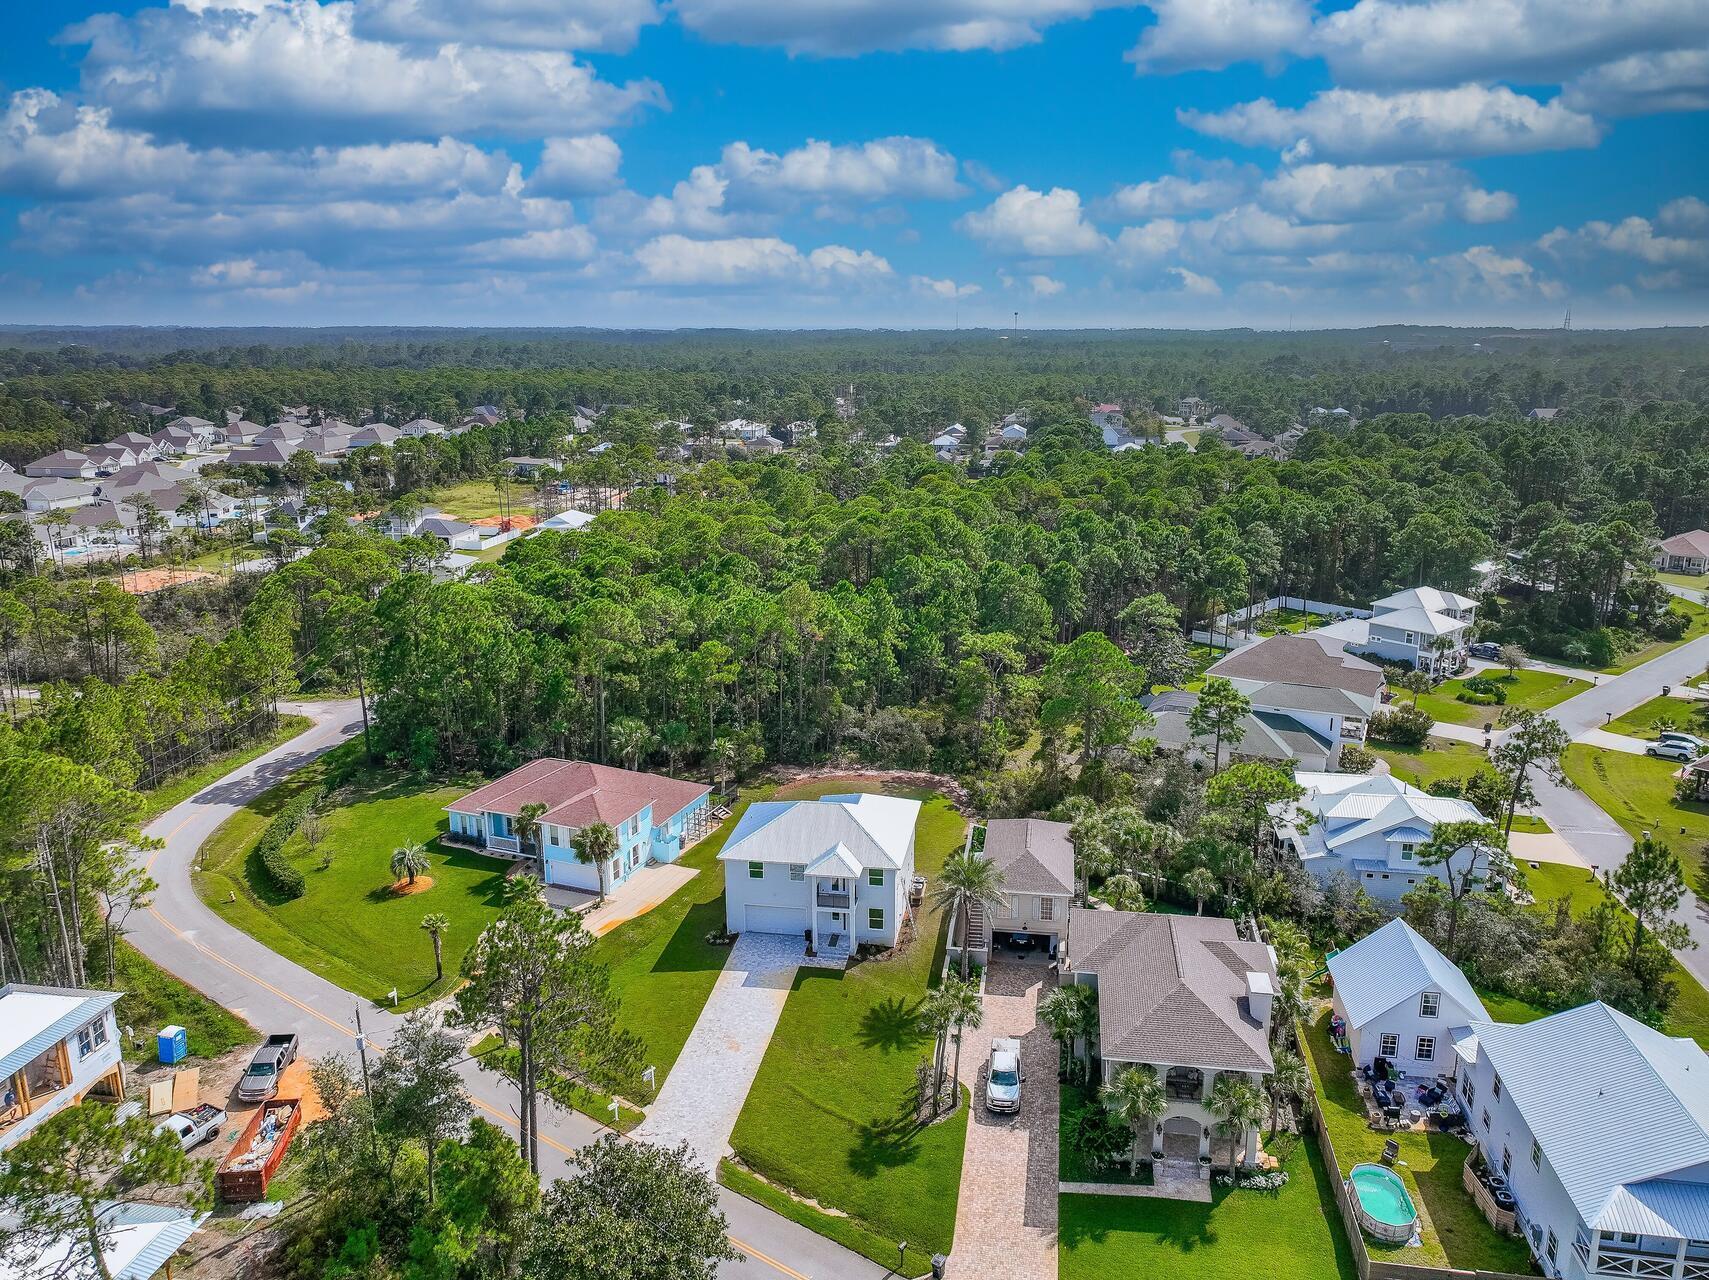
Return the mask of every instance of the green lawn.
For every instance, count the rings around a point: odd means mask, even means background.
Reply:
[[[562,1106],[579,1112],[623,1133],[629,1133],[645,1119],[645,1112],[636,1106],[620,1104],[615,1121],[611,1110],[612,1096],[549,1072],[542,1072],[541,1088],[543,1092]],[[497,1035],[488,1035],[469,1049],[470,1056],[481,1059],[482,1067],[516,1083],[519,1055],[516,1049],[505,1046]],[[624,1103],[636,1101],[624,1093]]]
[[[1571,781],[1636,839],[1647,830],[1670,843],[1685,864],[1688,882],[1701,893],[1709,887],[1703,883],[1702,848],[1709,839],[1709,804],[1698,802],[1678,803],[1674,798],[1674,773],[1680,766],[1675,762],[1598,748],[1577,742],[1566,750],[1562,762]]]
[[[1165,1277],[1169,1280],[1252,1280],[1256,1277],[1286,1277],[1290,1280],[1354,1280],[1356,1267],[1335,1206],[1331,1175],[1313,1138],[1296,1143],[1283,1165],[1290,1175],[1287,1185],[1275,1193],[1214,1187],[1212,1203],[1105,1196],[1064,1195],[1059,1198],[1059,1275],[1062,1280],[1112,1280],[1116,1277]]]
[[[498,492],[489,478],[464,481],[443,487],[432,492],[425,504],[436,507],[449,516],[463,521],[504,515]],[[510,490],[510,515],[527,514],[531,509],[528,499],[529,491],[525,484],[513,483]]]
[[[240,1046],[256,1042],[260,1037],[247,1023],[159,967],[123,940],[115,948],[114,976],[110,988],[124,993],[115,1010],[120,1028],[130,1027],[134,1035],[122,1038],[124,1059],[130,1063],[157,1061],[156,1033],[165,1025],[185,1026],[190,1056],[195,1059],[214,1059]],[[90,975],[92,986],[107,987],[104,949],[92,949]]]
[[[1491,1020],[1498,1023],[1519,1024],[1535,1021],[1556,1011],[1529,1002],[1518,997],[1495,993],[1479,989],[1478,994]]]
[[[1437,781],[1467,777],[1488,761],[1482,750],[1467,743],[1449,739],[1431,737],[1421,749],[1385,743],[1367,744],[1370,750],[1388,762],[1392,773],[1403,780],[1424,790]]]
[[[144,806],[138,821],[145,824],[234,770],[300,734],[313,724],[309,718],[297,715],[280,716],[277,728],[268,737],[244,747],[211,757],[202,765],[192,771],[171,777],[155,788],[142,792]]]
[[[891,1267],[897,1264],[897,1242],[879,1234],[850,1217],[825,1212],[806,1203],[728,1159],[719,1162],[716,1178],[719,1183],[741,1195],[855,1252]],[[930,1252],[911,1242],[900,1270],[893,1273],[906,1277],[920,1277],[930,1272]]]
[[[1599,669],[1606,674],[1621,674],[1705,634],[1709,634],[1709,608],[1697,603],[1676,598],[1671,601],[1669,608],[1673,612],[1685,615],[1690,623],[1680,639],[1669,641],[1655,641],[1623,657],[1615,664]]]
[[[1583,914],[1606,897],[1602,886],[1590,872],[1580,867],[1564,864],[1540,864],[1537,869],[1525,868],[1529,887],[1540,908],[1544,908],[1565,897],[1575,915]],[[1689,1037],[1709,1049],[1709,991],[1675,960],[1672,978],[1678,991],[1662,1028],[1672,1035]]]
[[[1523,670],[1511,675],[1501,669],[1488,674],[1507,692],[1507,703],[1500,705],[1477,705],[1458,700],[1457,695],[1466,687],[1463,679],[1447,680],[1418,699],[1418,706],[1436,720],[1474,727],[1495,723],[1507,708],[1544,710],[1590,687],[1589,681],[1545,671]]]
[[[1658,738],[1664,721],[1668,727],[1702,735],[1709,734],[1709,702],[1698,699],[1683,699],[1659,696],[1615,718],[1607,727],[1610,731],[1652,740]]]
[[[1709,576],[1691,575],[1658,571],[1655,575],[1657,581],[1689,590],[1704,592],[1709,592]]]
[[[446,993],[455,982],[462,956],[498,910],[506,863],[440,841],[444,804],[467,791],[464,786],[438,786],[382,774],[347,787],[324,804],[321,850],[311,853],[300,830],[285,845],[285,853],[303,872],[309,888],[301,898],[282,901],[258,875],[252,851],[266,823],[289,797],[321,776],[324,766],[318,761],[267,792],[220,827],[201,849],[204,870],[194,877],[199,894],[219,915],[272,948],[351,992],[388,1005],[390,989],[399,991],[399,1009],[408,1009]],[[416,840],[427,846],[433,887],[410,895],[394,895],[388,862],[394,848]],[[429,912],[444,912],[452,922],[443,940],[445,980],[435,983],[431,943],[419,923]],[[321,867],[326,852],[332,853],[329,867]]]
[[[1461,1183],[1462,1166],[1473,1150],[1462,1140],[1440,1132],[1391,1134],[1369,1128],[1364,1107],[1351,1076],[1351,1057],[1336,1051],[1327,1032],[1330,1012],[1326,1007],[1306,1029],[1307,1060],[1342,1177],[1357,1163],[1379,1162],[1385,1141],[1392,1138],[1401,1145],[1396,1167],[1419,1210],[1422,1247],[1417,1249],[1366,1241],[1373,1258],[1426,1265],[1524,1273],[1529,1271],[1529,1253],[1523,1241],[1503,1236],[1490,1227]]]
[[[930,1053],[931,1040],[917,1029],[916,1012],[942,961],[945,921],[929,910],[913,943],[898,957],[856,963],[844,972],[804,967],[799,972],[731,1140],[738,1159],[757,1174],[852,1219],[849,1223],[888,1243],[875,1261],[894,1263],[894,1240],[906,1240],[923,1255],[951,1251],[968,1107],[924,1130],[914,1128],[910,1112],[915,1066]],[[945,799],[928,793],[904,792],[925,800],[916,834],[916,869],[930,878],[964,841],[965,820]],[[806,798],[849,789],[849,782],[832,780],[778,792],[778,796]]]

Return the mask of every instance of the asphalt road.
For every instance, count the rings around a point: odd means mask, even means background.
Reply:
[[[222,919],[201,902],[191,883],[190,872],[198,848],[216,828],[251,799],[359,731],[361,726],[356,702],[306,703],[289,709],[312,718],[314,726],[284,745],[243,766],[159,817],[144,830],[166,842],[147,862],[159,885],[152,908],[130,929],[129,940],[156,963],[236,1013],[264,1033],[296,1030],[306,1057],[355,1053],[358,1010],[368,1043],[383,1049],[399,1021],[395,1015],[343,990],[271,950]],[[729,1222],[730,1238],[746,1259],[720,1267],[720,1276],[740,1280],[783,1276],[798,1280],[881,1280],[889,1271],[746,1199],[720,1188],[720,1205]],[[564,1175],[574,1148],[608,1131],[588,1118],[541,1099],[542,1178],[550,1182]],[[471,1061],[460,1068],[478,1115],[514,1133],[517,1129],[515,1090]]]

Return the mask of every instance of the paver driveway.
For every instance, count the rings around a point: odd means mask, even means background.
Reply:
[[[982,1028],[964,1033],[960,1077],[973,1095],[952,1255],[947,1273],[958,1280],[1003,1277],[1007,1280],[1054,1280],[1057,1274],[1058,1127],[1057,1044],[1036,1020],[1037,1001],[1056,981],[1053,969],[996,962],[987,971]],[[1022,1039],[1022,1106],[1018,1115],[998,1115],[984,1109],[983,1093],[991,1039],[1009,1035]]]
[[[686,1140],[699,1164],[710,1173],[728,1152],[730,1136],[773,1034],[801,959],[802,943],[799,937],[744,933],[738,939],[672,1071],[634,1136],[670,1147]]]

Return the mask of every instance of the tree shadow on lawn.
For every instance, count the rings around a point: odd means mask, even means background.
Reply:
[[[914,1109],[911,1102],[889,1119],[869,1121],[858,1128],[858,1139],[848,1154],[848,1168],[857,1176],[870,1179],[884,1171],[912,1163],[919,1157],[921,1127],[914,1121]]]
[[[923,1001],[909,1002],[900,997],[889,997],[870,1007],[862,1016],[860,1024],[860,1043],[864,1048],[889,1051],[902,1049],[919,1042],[922,1038],[919,1022],[919,1011]]]
[[[712,945],[705,941],[706,935],[725,924],[725,899],[721,896],[711,901],[695,904],[686,912],[652,966],[650,972],[700,972],[722,969],[730,953],[730,947]],[[661,904],[656,910],[664,910],[667,904]]]

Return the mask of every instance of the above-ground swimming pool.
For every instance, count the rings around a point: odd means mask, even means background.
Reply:
[[[1347,1180],[1357,1218],[1362,1229],[1374,1238],[1386,1242],[1406,1242],[1417,1232],[1417,1211],[1402,1179],[1392,1170],[1380,1165],[1360,1164],[1352,1169]]]

